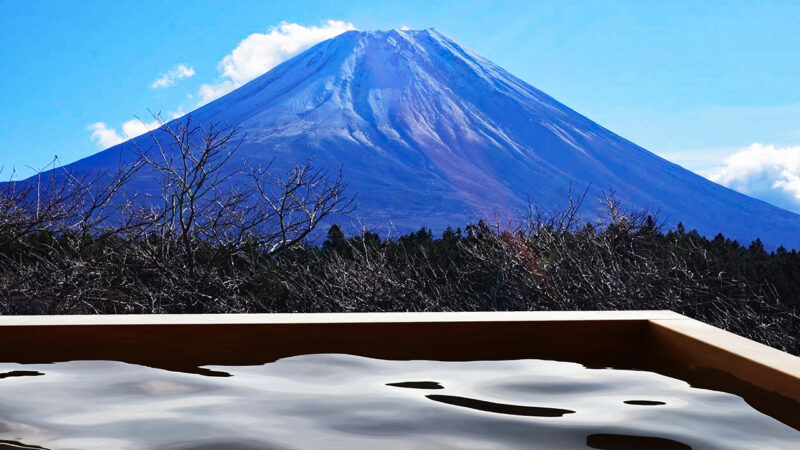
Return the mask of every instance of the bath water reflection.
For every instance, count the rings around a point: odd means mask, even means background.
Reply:
[[[800,441],[800,432],[756,411],[735,395],[688,387],[687,383],[649,372],[588,369],[575,363],[535,360],[454,362],[422,361],[386,361],[347,355],[302,355],[259,366],[207,366],[197,373],[181,373],[111,361],[79,361],[50,364],[0,364],[0,448],[105,449],[196,449],[377,448],[576,448],[622,449],[629,448],[700,449],[795,449]]]

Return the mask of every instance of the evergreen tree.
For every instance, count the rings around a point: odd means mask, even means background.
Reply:
[[[322,246],[323,252],[328,254],[331,253],[347,254],[348,247],[346,241],[344,233],[337,224],[333,224],[329,229],[327,233],[327,237]]]

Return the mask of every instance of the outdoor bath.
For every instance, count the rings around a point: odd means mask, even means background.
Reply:
[[[793,448],[798,440],[798,359],[670,312],[614,312],[526,313],[466,313],[53,317],[6,317],[0,329],[5,346],[0,357],[1,448],[158,448],[203,449],[310,448],[634,448]]]

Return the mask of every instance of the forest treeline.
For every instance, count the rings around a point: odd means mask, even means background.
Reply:
[[[88,314],[412,311],[577,310],[672,310],[795,354],[800,353],[800,253],[781,248],[769,253],[758,240],[746,246],[720,236],[710,240],[681,226],[667,231],[647,212],[625,211],[611,195],[600,200],[602,215],[582,218],[582,199],[571,201],[563,210],[546,214],[533,207],[513,225],[497,226],[481,221],[435,235],[426,229],[388,239],[368,230],[348,235],[336,224],[316,239],[321,227],[352,212],[353,199],[347,195],[340,175],[314,170],[310,162],[285,169],[239,165],[227,170],[237,147],[235,131],[194,126],[188,120],[174,131],[165,126],[152,138],[160,145],[118,171],[91,178],[50,174],[48,182],[6,183],[0,187],[0,314]],[[122,196],[123,188],[142,169],[161,180],[159,191],[143,201]]]
[[[92,238],[78,246],[79,237],[64,233],[38,232],[0,246],[0,314],[71,314],[427,311],[564,310],[628,310],[669,309],[800,355],[800,319],[797,296],[800,255],[795,250],[767,252],[758,240],[746,247],[720,236],[712,240],[680,228],[663,233],[649,215],[616,214],[608,226],[586,224],[559,229],[557,220],[534,221],[513,231],[501,231],[482,222],[434,234],[426,229],[389,239],[369,231],[347,237],[338,225],[331,226],[322,244],[298,243],[276,254],[248,243],[232,252],[209,242],[199,242],[185,255],[180,242],[163,242],[154,236],[145,241],[112,236]],[[157,249],[172,247],[168,260]]]

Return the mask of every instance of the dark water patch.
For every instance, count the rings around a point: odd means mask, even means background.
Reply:
[[[566,414],[572,414],[576,411],[555,408],[524,406],[491,402],[463,397],[446,395],[427,395],[426,397],[435,401],[452,405],[478,410],[503,414],[526,416],[547,417],[560,417]]]
[[[692,446],[673,440],[664,438],[643,436],[612,434],[595,434],[587,436],[586,445],[591,448],[606,450],[640,450],[644,449],[651,450],[692,450]]]
[[[189,373],[194,373],[200,375],[211,377],[218,377],[225,378],[233,376],[233,375],[227,372],[223,371],[216,370],[212,370],[205,368],[199,367],[194,372]]]
[[[624,404],[643,406],[657,406],[666,405],[666,403],[664,402],[659,401],[643,400],[628,400],[623,402],[626,403]]]
[[[45,375],[44,373],[37,371],[16,370],[11,372],[0,373],[0,379],[15,377],[36,376],[41,376]]]
[[[388,383],[385,385],[389,386],[405,388],[416,389],[432,390],[445,389],[440,383],[431,381],[411,381],[409,382]]]
[[[208,377],[221,378],[233,377],[233,375],[225,371],[219,370],[214,370],[204,367],[189,365],[176,365],[166,364],[156,365],[141,363],[140,365],[157,369],[168,370],[166,371],[200,375]]]
[[[45,447],[33,445],[28,445],[20,442],[8,440],[0,440],[0,450],[11,449],[28,449],[49,450]]]

